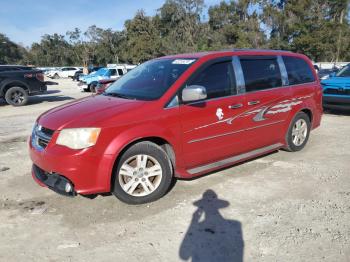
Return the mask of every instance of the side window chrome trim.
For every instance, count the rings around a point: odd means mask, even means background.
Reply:
[[[243,72],[240,61],[238,56],[233,56],[232,59],[232,63],[236,80],[236,84],[237,94],[242,94],[246,92],[245,87],[245,82]]]
[[[277,55],[277,60],[279,67],[281,75],[282,82],[282,86],[288,86],[289,84],[288,74],[283,60],[282,58],[283,57],[279,55],[278,57]]]
[[[229,95],[220,97],[212,98],[204,100],[192,102],[184,104],[179,104],[179,106],[188,105],[192,105],[199,104],[203,103],[217,100],[222,99],[230,98],[231,97],[235,97],[243,95],[244,94],[232,94],[234,95]]]

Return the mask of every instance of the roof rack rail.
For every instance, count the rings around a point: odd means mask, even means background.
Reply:
[[[277,52],[290,52],[292,51],[284,50],[268,49],[262,49],[246,48],[233,48],[229,49],[224,49],[220,51],[260,51]]]

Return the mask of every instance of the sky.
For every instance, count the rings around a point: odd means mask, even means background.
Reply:
[[[29,46],[34,42],[39,42],[42,35],[47,34],[59,33],[64,35],[68,31],[72,31],[76,26],[84,31],[91,25],[95,25],[102,28],[111,28],[114,30],[122,30],[125,20],[132,18],[139,9],[144,9],[147,15],[154,15],[157,9],[162,6],[165,0],[69,0],[0,0],[0,33],[4,34],[14,42],[23,44],[25,46]],[[205,0],[206,7],[217,3],[221,0]]]

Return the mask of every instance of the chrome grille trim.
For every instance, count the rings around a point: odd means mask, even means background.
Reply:
[[[47,128],[45,128],[37,124],[35,124],[35,125],[32,132],[32,136],[31,143],[33,147],[39,151],[41,151],[45,149],[49,143],[51,139],[54,132],[55,131]]]

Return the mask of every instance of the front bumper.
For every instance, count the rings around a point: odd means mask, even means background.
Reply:
[[[63,146],[56,145],[57,134],[55,133],[52,137],[51,141],[47,144],[46,148],[39,148],[32,142],[36,139],[29,138],[29,151],[30,157],[33,163],[37,168],[33,169],[32,173],[33,177],[41,186],[45,186],[53,189],[57,189],[57,186],[53,186],[59,180],[65,182],[69,181],[72,185],[75,193],[82,194],[93,194],[110,192],[111,186],[111,177],[115,158],[113,155],[103,154],[95,152],[93,148],[89,148],[81,150],[73,150]],[[59,190],[61,191],[62,187],[58,186]]]
[[[49,173],[44,171],[34,164],[32,166],[32,175],[35,181],[42,186],[48,187],[49,188],[59,194],[67,196],[74,197],[76,194],[73,183],[68,179],[61,175],[56,173]]]
[[[87,84],[83,82],[79,82],[77,86],[78,90],[83,91],[88,89],[89,88]]]

